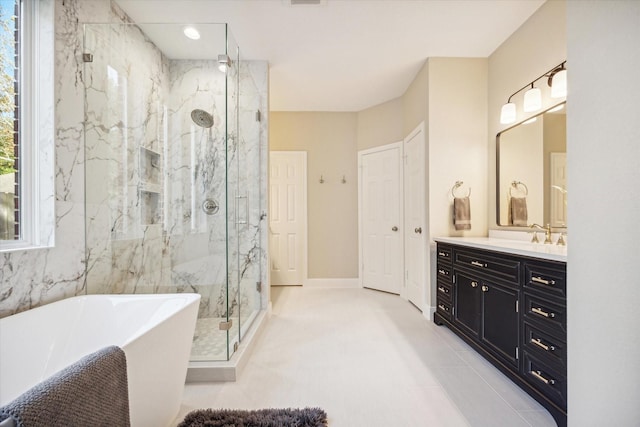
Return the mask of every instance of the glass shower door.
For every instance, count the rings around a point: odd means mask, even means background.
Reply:
[[[195,292],[202,296],[192,353],[192,361],[227,360],[231,354],[228,343],[230,312],[228,286],[230,266],[228,250],[238,244],[230,241],[227,220],[234,209],[236,193],[231,194],[227,178],[227,165],[230,154],[228,140],[235,132],[227,126],[235,122],[237,137],[237,115],[227,113],[237,101],[237,83],[234,95],[228,96],[227,75],[218,68],[218,54],[226,51],[226,24],[201,24],[213,38],[202,42],[209,52],[201,57],[192,58],[164,49],[158,34],[175,34],[175,38],[182,37],[183,25],[118,23],[114,24],[85,24],[84,29],[85,149],[86,251],[87,293],[142,293]]]

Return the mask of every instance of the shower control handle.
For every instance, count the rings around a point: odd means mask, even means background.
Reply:
[[[217,202],[213,199],[206,199],[202,204],[202,208],[206,215],[213,215],[217,213],[219,209],[219,206]]]

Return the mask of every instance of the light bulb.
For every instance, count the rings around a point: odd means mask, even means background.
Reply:
[[[524,93],[524,99],[523,112],[531,112],[539,110],[542,106],[542,102],[541,89],[533,87]]]
[[[562,69],[553,75],[552,80],[551,93],[551,97],[554,98],[567,97],[567,69]]]
[[[500,124],[509,124],[515,122],[516,118],[516,107],[515,103],[509,102],[502,106],[500,118]]]

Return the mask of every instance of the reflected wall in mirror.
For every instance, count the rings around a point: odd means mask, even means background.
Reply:
[[[550,224],[555,228],[567,228],[566,215],[567,187],[566,182],[566,103],[563,102],[529,119],[501,132],[497,136],[497,174],[496,178],[497,222],[498,226],[526,227],[534,223],[543,225]]]

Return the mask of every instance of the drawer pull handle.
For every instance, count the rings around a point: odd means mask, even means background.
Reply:
[[[476,261],[471,261],[471,264],[475,266],[482,267],[484,268],[487,267],[487,264]]]
[[[439,286],[438,289],[441,292],[449,294],[447,293],[449,293],[448,289],[447,289],[443,287]]]
[[[448,254],[444,252],[438,252],[438,255],[442,257],[448,257]]]
[[[534,377],[548,385],[554,385],[555,383],[556,382],[552,379],[548,379],[543,376],[542,377],[541,371],[530,371],[530,372]]]
[[[546,351],[555,351],[555,347],[551,345],[552,346],[549,346],[543,343],[542,342],[540,339],[531,338],[530,342],[535,345],[545,350]]]
[[[438,307],[440,309],[447,312],[449,311],[446,306],[445,306],[441,304],[439,304]]]
[[[544,279],[541,277],[533,276],[531,279],[532,282],[540,283],[546,285],[552,286],[555,285],[555,281],[553,280],[548,280]]]
[[[471,287],[474,288],[476,288],[478,286],[478,282],[476,281],[472,281],[471,283]]]
[[[554,318],[555,316],[556,315],[552,312],[546,312],[540,308],[535,308],[535,307],[530,310],[534,313],[543,316],[547,318]]]
[[[438,273],[442,275],[448,276],[449,273],[445,270],[441,269],[438,269]]]
[[[484,285],[483,285],[481,289],[482,289],[483,292],[488,292],[489,288],[488,286]]]

